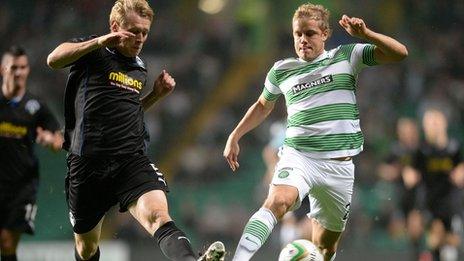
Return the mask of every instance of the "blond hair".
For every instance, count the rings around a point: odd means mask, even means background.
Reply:
[[[319,26],[322,31],[328,30],[328,36],[330,36],[332,31],[330,27],[329,21],[330,15],[330,11],[323,6],[321,5],[317,5],[309,3],[301,5],[300,5],[295,12],[293,17],[293,21],[303,18],[315,20],[315,21],[319,22]]]
[[[109,19],[110,26],[114,20],[116,22],[120,25],[124,25],[126,22],[126,15],[132,11],[144,18],[146,18],[152,21],[154,16],[154,12],[146,0],[117,0],[112,8]]]

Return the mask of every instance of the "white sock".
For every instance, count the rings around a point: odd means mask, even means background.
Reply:
[[[237,261],[247,261],[251,259],[251,258],[267,240],[277,222],[277,221],[273,213],[268,209],[264,208],[260,208],[249,220],[245,227],[232,260]]]
[[[297,225],[293,222],[283,222],[282,224],[281,222],[280,235],[280,240],[281,244],[283,247],[290,243],[298,238],[299,238],[299,234],[297,230]],[[286,214],[290,214],[292,213],[288,213]],[[286,218],[284,215],[284,219]]]

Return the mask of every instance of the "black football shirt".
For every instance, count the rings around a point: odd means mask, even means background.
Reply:
[[[414,160],[414,167],[418,169],[422,174],[422,178],[427,190],[426,196],[429,207],[438,207],[440,200],[446,200],[452,191],[457,187],[451,182],[450,177],[452,171],[462,160],[460,143],[457,141],[452,139],[446,147],[441,149],[426,143],[422,144]]]
[[[116,50],[105,47],[101,47],[85,55],[71,65],[65,95],[65,142],[63,147],[71,153],[82,156],[92,156],[105,157],[113,155],[121,155],[139,153],[144,153],[146,149],[145,141],[149,138],[144,124],[142,107],[140,101],[140,94],[146,83],[147,73],[144,63],[139,57],[125,57]],[[72,42],[79,42],[88,40],[95,36],[85,38],[75,39]]]
[[[404,146],[399,142],[395,142],[391,148],[390,153],[386,159],[386,163],[391,164],[399,164],[401,167],[410,165],[413,163],[413,159],[416,152],[416,150],[414,149],[410,149]]]
[[[19,100],[15,99],[9,100],[4,97],[0,90],[0,187],[3,186],[13,187],[38,177],[38,161],[34,152],[34,145],[36,137],[36,130],[39,126],[47,130],[54,132],[59,129],[59,125],[57,121],[45,104],[28,92]]]

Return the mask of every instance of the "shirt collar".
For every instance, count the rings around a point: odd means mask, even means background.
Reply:
[[[140,67],[144,69],[146,69],[145,65],[143,61],[139,56],[133,57],[129,57],[125,56],[119,52],[116,48],[112,48],[106,47],[106,51],[107,51],[113,55],[114,55],[119,58],[129,62],[131,65],[135,65],[136,67]]]
[[[303,59],[299,58],[298,59],[299,61],[309,63],[314,63],[320,61],[329,57],[329,52],[325,50],[320,54],[320,55],[313,60],[311,61],[307,61]]]

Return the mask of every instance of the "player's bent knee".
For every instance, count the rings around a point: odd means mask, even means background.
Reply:
[[[165,210],[154,210],[149,212],[147,217],[147,221],[151,223],[160,223],[164,221],[165,220],[170,218],[168,212]]]
[[[147,230],[151,232],[156,230],[161,226],[167,222],[172,220],[166,210],[154,210],[149,212],[145,218],[145,221],[141,221],[145,224],[142,224]]]
[[[80,257],[82,257],[84,260],[89,259],[97,252],[98,247],[98,243],[96,242],[85,242],[81,240],[77,240],[76,243],[76,249]]]
[[[285,195],[277,194],[271,194],[273,195],[269,195],[264,204],[264,207],[270,209],[279,221],[280,220],[281,220],[283,216],[287,213],[290,208],[294,203],[294,201]]]

